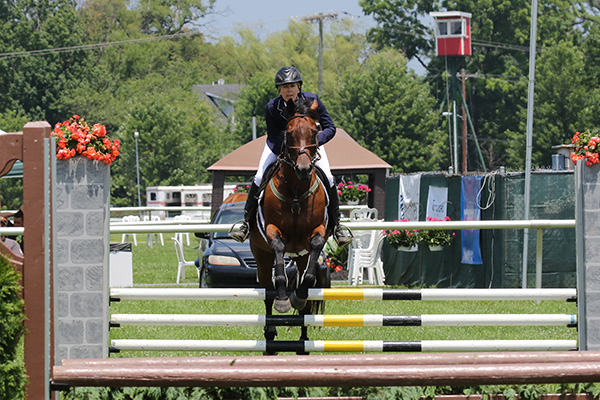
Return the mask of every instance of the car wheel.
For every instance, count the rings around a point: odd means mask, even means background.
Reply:
[[[200,288],[208,288],[206,268],[202,268],[200,272],[199,285]]]

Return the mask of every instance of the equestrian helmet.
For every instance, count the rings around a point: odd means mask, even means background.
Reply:
[[[292,66],[286,66],[279,69],[276,74],[275,79],[275,86],[277,87],[284,84],[299,83],[301,88],[303,82],[302,77],[298,69]]]

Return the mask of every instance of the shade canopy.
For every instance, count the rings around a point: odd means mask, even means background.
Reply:
[[[377,209],[382,216],[384,212],[385,188],[385,181],[386,171],[391,168],[389,164],[370,151],[360,145],[343,129],[337,128],[335,137],[324,146],[330,163],[331,170],[334,175],[353,174],[369,174],[369,186],[372,190],[368,200],[369,206]],[[266,136],[263,135],[231,152],[209,167],[208,171],[213,172],[212,212],[216,211],[223,199],[223,188],[225,176],[254,175],[257,169],[260,157],[266,142]]]

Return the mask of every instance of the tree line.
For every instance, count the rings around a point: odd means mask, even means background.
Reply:
[[[78,6],[75,0],[4,0],[0,6],[0,130],[17,132],[29,120],[46,120],[52,125],[78,113],[92,123],[104,123],[111,137],[122,141],[121,155],[112,166],[112,205],[137,205],[134,131],[140,132],[139,147],[141,186],[192,184],[212,181],[207,167],[252,138],[251,117],[258,117],[258,135],[265,133],[264,106],[277,95],[272,78],[281,65],[296,65],[304,76],[304,90],[318,92],[318,28],[309,22],[289,20],[288,29],[262,36],[244,27],[225,37],[212,38],[208,24],[211,16],[225,6],[218,0],[87,0]],[[472,134],[468,141],[468,169],[472,171],[493,170],[501,166],[520,171],[524,168],[531,4],[528,0],[460,0],[456,1],[360,0],[364,13],[374,18],[376,25],[364,33],[359,23],[340,17],[326,22],[324,36],[324,89],[319,93],[338,127],[393,166],[393,173],[447,169],[450,164],[449,120],[441,114],[449,108],[445,99],[449,79],[446,59],[436,57],[432,21],[427,17],[430,11],[451,10],[472,12],[472,55],[459,60],[466,73],[466,101],[484,161],[478,156]],[[552,146],[567,143],[576,131],[598,128],[600,100],[600,4],[597,0],[539,1],[533,134],[533,166],[551,165]],[[219,124],[217,114],[191,90],[194,85],[219,81],[244,84],[235,106],[235,123]],[[9,206],[15,183],[1,180],[2,205]],[[427,73],[418,76],[407,65],[412,59],[422,64]]]

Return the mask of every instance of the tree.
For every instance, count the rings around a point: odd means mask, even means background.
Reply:
[[[524,126],[527,101],[528,54],[531,8],[529,0],[502,1],[498,0],[444,0],[439,3],[439,9],[458,10],[472,13],[472,56],[466,58],[466,73],[477,77],[468,81],[468,96],[469,109],[483,151],[491,168],[504,165],[514,168],[524,168],[524,161],[514,153],[518,130],[523,138],[525,131],[516,128]],[[430,52],[429,42],[407,40],[408,34],[421,34],[423,20],[427,12],[438,7],[434,1],[418,2],[407,0],[363,0],[361,4],[366,12],[373,13],[380,24],[368,37],[380,45],[390,46],[403,50],[410,57],[426,57]],[[598,10],[592,3],[573,0],[539,2],[537,34],[539,48],[550,48],[564,40],[576,47],[580,46],[595,24],[590,21],[597,20]],[[441,102],[446,84],[441,80],[445,66],[445,58],[433,58],[427,65],[430,79],[436,80],[437,99]],[[549,155],[551,137],[543,138],[546,133],[542,131],[540,140],[535,143],[534,153]],[[544,80],[539,74],[553,74],[550,70],[541,69],[535,79]],[[565,119],[556,123],[564,126],[569,125],[569,120]],[[434,32],[429,29],[429,38]],[[534,126],[540,122],[534,120]]]
[[[368,40],[380,49],[388,47],[394,48],[403,52],[410,61],[414,56],[425,68],[427,65],[426,58],[435,47],[430,28],[423,23],[424,17],[430,12],[436,10],[436,2],[432,1],[402,0],[361,0],[359,3],[366,15],[372,15],[378,25],[370,29],[367,36]]]
[[[582,95],[588,88],[583,74],[585,62],[585,57],[581,50],[568,41],[562,41],[554,46],[544,48],[536,63],[535,107],[534,111],[533,144],[532,161],[533,165],[551,165],[551,155],[555,152],[551,146],[570,143],[573,134],[577,131],[587,129],[592,118],[591,109],[587,107],[588,97]],[[522,133],[526,131],[526,109],[520,109],[521,123],[518,131],[509,131],[509,165],[520,165],[525,156],[525,141]]]
[[[445,133],[440,128],[440,120],[436,105],[437,101],[430,93],[430,88],[427,83],[412,73],[407,72],[406,59],[396,51],[387,50],[370,57],[358,72],[344,77],[344,81],[335,105],[336,124],[342,127],[361,144],[392,165],[395,172],[411,172],[433,170],[438,170],[447,166],[448,145]]]
[[[121,155],[113,164],[111,185],[113,197],[119,199],[114,203],[121,205],[134,205],[136,197],[136,173],[134,132],[138,131],[140,135],[138,140],[140,177],[140,187],[163,185],[189,185],[211,181],[211,177],[205,169],[236,146],[227,132],[219,132],[214,123],[214,112],[188,89],[163,87],[160,96],[149,96],[134,98],[115,136],[121,140]]]
[[[67,47],[81,44],[82,29],[75,11],[75,2],[71,0],[45,0],[36,2],[21,0],[12,0],[0,7],[0,54],[0,75],[2,79],[0,83],[0,113],[10,110],[22,110],[31,119],[57,121],[56,101],[73,86],[88,62],[88,55],[83,51],[66,52],[50,51],[38,56],[30,52]]]

